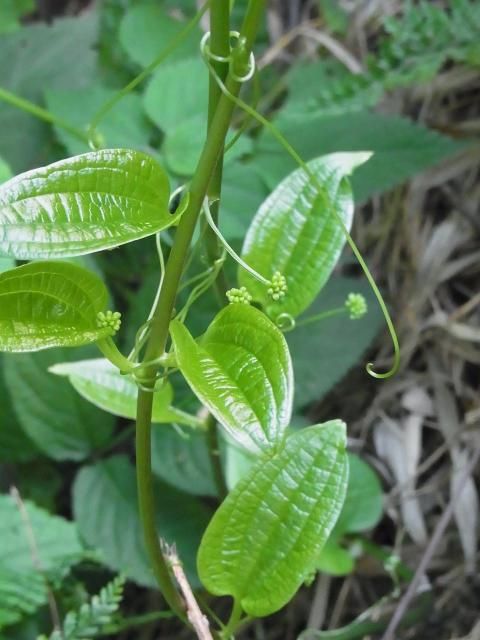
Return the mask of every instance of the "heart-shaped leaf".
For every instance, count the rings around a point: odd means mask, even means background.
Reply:
[[[228,496],[215,514],[202,539],[197,562],[200,579],[211,593],[219,596],[231,595],[249,616],[256,617],[271,614],[285,605],[315,568],[318,556],[336,522],[344,501],[348,477],[348,460],[345,449],[346,443],[345,425],[340,420],[304,429],[288,437],[277,452],[262,456]]]
[[[113,247],[151,235],[173,224],[177,219],[168,212],[169,183],[165,172],[153,158],[143,153],[125,149],[107,149],[77,156],[21,174],[0,186],[0,253],[20,259],[28,259],[77,256]]]
[[[239,271],[239,280],[275,320],[282,313],[296,317],[311,304],[327,281],[340,256],[346,240],[345,232],[336,215],[342,219],[346,227],[350,230],[353,214],[353,197],[347,175],[369,158],[371,154],[366,152],[332,154],[315,159],[307,165],[316,178],[315,183],[303,169],[298,169],[285,178],[259,208],[247,233],[241,255],[246,263],[266,278],[271,279],[275,272],[280,272],[286,279],[288,290],[284,299],[273,301],[269,296],[267,287],[255,279],[241,267]]]
[[[49,372],[63,376],[67,376],[72,385],[80,395],[96,406],[112,414],[130,419],[135,419],[138,390],[138,386],[130,376],[122,375],[118,369],[108,360],[100,358],[73,362],[60,363],[50,367]],[[171,406],[173,398],[173,391],[170,383],[166,382],[154,394],[153,401],[152,422],[157,423],[176,423],[197,426],[203,423],[198,419]]]
[[[268,448],[280,440],[290,420],[292,404],[293,384],[292,364],[286,342],[281,332],[263,313],[252,307],[238,303],[229,305],[218,314],[202,337],[196,342],[185,327],[178,321],[171,322],[170,330],[179,368],[194,392],[234,439],[247,449],[258,450]]]
[[[45,262],[31,263],[0,274],[0,350],[12,352],[34,351],[57,346],[77,346],[93,342],[112,334],[113,330],[109,327],[100,327],[97,323],[97,314],[105,309],[108,298],[108,293],[102,281],[94,274],[76,265],[65,262]]]

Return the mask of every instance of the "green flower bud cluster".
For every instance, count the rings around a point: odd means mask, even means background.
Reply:
[[[99,312],[97,315],[97,326],[100,328],[112,328],[112,334],[116,333],[120,329],[121,323],[121,313],[109,311],[103,312]]]
[[[269,296],[275,301],[280,301],[285,297],[288,288],[287,284],[286,279],[278,270],[273,275],[268,292]]]
[[[246,287],[241,287],[240,289],[236,288],[232,288],[225,293],[229,302],[230,303],[251,304],[252,298]]]
[[[350,319],[354,320],[362,318],[367,312],[368,308],[366,300],[364,296],[360,294],[356,293],[349,293],[345,302],[345,307],[349,313]]]

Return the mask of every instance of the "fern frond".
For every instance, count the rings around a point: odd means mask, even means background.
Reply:
[[[389,17],[384,20],[385,35],[378,44],[377,52],[368,58],[366,72],[355,75],[326,63],[317,64],[317,75],[323,76],[320,82],[313,82],[314,94],[290,103],[285,109],[292,114],[306,112],[315,115],[334,115],[373,106],[380,100],[384,93],[395,88],[413,85],[431,80],[449,60],[471,65],[480,65],[480,3],[475,0],[451,0],[447,10],[426,0],[422,0],[415,4],[408,2],[406,10],[401,17]]]
[[[97,636],[101,632],[104,627],[112,622],[114,614],[118,611],[120,603],[122,599],[125,580],[124,576],[118,576],[102,588],[98,595],[93,596],[89,602],[84,604],[76,611],[71,611],[67,613],[62,626],[62,631],[54,631],[48,638],[44,636],[37,639],[40,640],[89,640]]]

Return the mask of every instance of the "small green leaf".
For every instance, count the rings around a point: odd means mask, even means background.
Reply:
[[[138,506],[134,468],[125,456],[114,456],[88,466],[83,466],[76,477],[73,490],[73,509],[80,533],[88,544],[100,551],[105,564],[115,570],[120,571],[144,586],[155,587],[156,583],[144,546],[143,534],[138,515]],[[200,539],[208,521],[209,510],[197,500],[162,483],[156,482],[154,487],[156,499],[155,512],[158,523],[158,534],[170,544],[175,543],[191,584],[195,587],[199,584],[195,568],[195,557]]]
[[[114,415],[134,420],[136,416],[136,407],[138,392],[138,385],[130,376],[122,375],[116,367],[108,360],[101,358],[56,364],[48,370],[52,373],[67,377],[72,385],[79,394],[94,405]],[[195,421],[194,417],[172,407],[173,393],[171,385],[167,382],[153,395],[153,401],[152,422],[157,423],[176,423],[189,425]]]
[[[50,262],[46,261],[28,264],[0,274],[0,350],[11,352],[37,351],[56,346],[77,346],[93,342],[110,335],[113,330],[109,327],[98,328],[97,314],[105,309],[108,297],[107,291],[102,281],[94,274],[69,262]]]
[[[355,562],[349,550],[345,549],[339,544],[337,539],[332,535],[320,552],[320,557],[317,563],[317,569],[319,572],[326,573],[333,576],[344,576],[353,572],[355,566]]]
[[[230,304],[218,314],[202,337],[196,342],[185,327],[178,321],[171,322],[170,329],[179,368],[194,392],[234,439],[247,449],[258,450],[264,449],[280,441],[290,420],[292,403],[293,385],[292,365],[286,342],[282,334],[266,316],[255,308],[241,304]]]
[[[374,470],[369,465],[356,455],[349,454],[350,475],[345,502],[335,528],[336,536],[348,533],[358,533],[375,527],[381,519],[383,510],[383,494],[381,485],[378,477]]]
[[[353,214],[353,198],[349,182],[346,178],[354,168],[367,161],[371,154],[364,152],[334,154],[317,158],[308,164],[310,170],[316,177],[318,185],[314,183],[303,169],[298,169],[285,178],[261,206],[252,222],[244,242],[242,256],[246,263],[266,278],[271,279],[276,271],[286,278],[288,290],[284,298],[276,302],[270,298],[267,287],[239,267],[239,283],[248,288],[255,300],[261,303],[273,319],[284,313],[296,317],[311,304],[327,281],[339,258],[346,241],[345,232],[336,216],[342,219],[348,230],[351,226]]]
[[[315,568],[317,558],[331,531],[341,510],[345,495],[348,476],[348,459],[345,451],[346,441],[345,425],[340,421],[332,421],[325,424],[304,429],[290,436],[276,453],[266,455],[259,459],[246,477],[242,479],[216,512],[202,539],[197,561],[200,578],[209,591],[217,596],[232,595],[250,617],[269,615],[285,605]]]
[[[0,186],[0,251],[6,255],[21,259],[71,257],[115,247],[153,234],[173,224],[177,219],[168,212],[169,184],[165,172],[153,158],[140,152],[124,149],[108,149],[84,154],[21,174]]]

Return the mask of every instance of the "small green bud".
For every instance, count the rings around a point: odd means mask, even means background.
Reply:
[[[109,311],[103,312],[99,312],[97,315],[97,326],[100,328],[110,328],[112,331],[112,335],[117,332],[120,328],[121,324],[121,313]]]
[[[287,292],[288,288],[287,284],[286,279],[278,270],[273,275],[268,289],[268,293],[271,298],[275,301],[279,301],[283,299]]]
[[[226,294],[229,303],[233,303],[250,304],[252,300],[252,297],[246,288],[247,287],[241,287],[240,289],[236,288],[233,288],[227,291]]]
[[[349,293],[345,302],[345,307],[349,313],[350,319],[354,320],[362,318],[366,314],[368,310],[367,302],[365,298],[362,294],[354,293]]]

